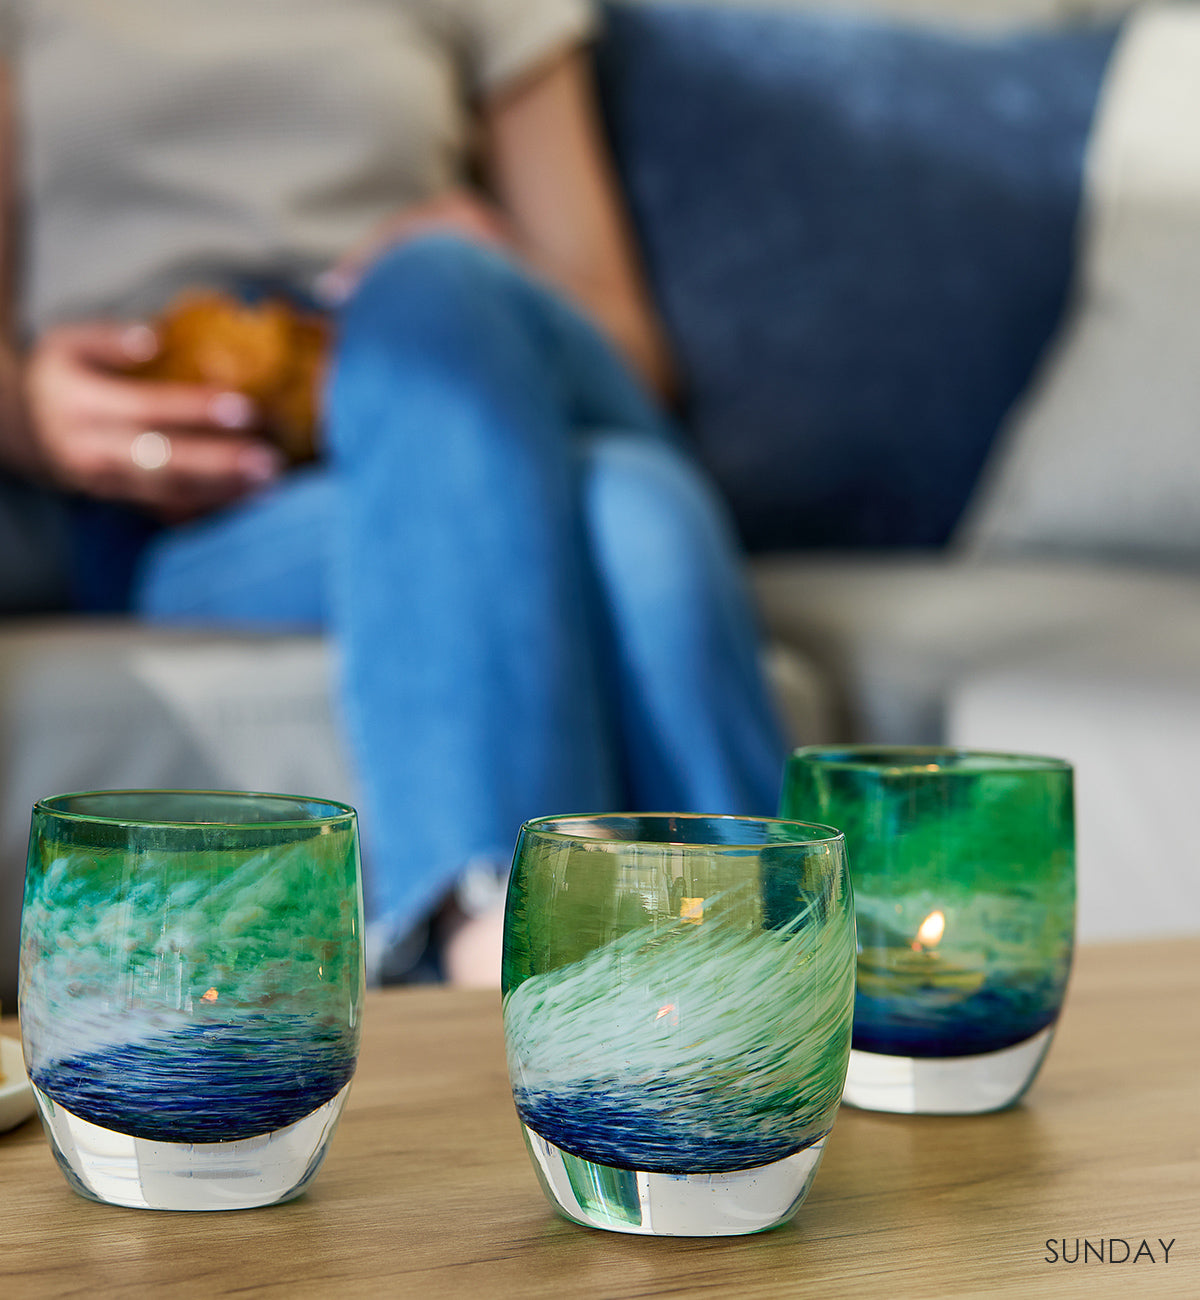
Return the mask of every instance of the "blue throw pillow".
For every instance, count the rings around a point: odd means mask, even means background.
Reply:
[[[598,56],[602,100],[651,278],[688,385],[686,423],[731,505],[751,548],[940,546],[960,516],[1000,420],[1022,389],[1060,317],[1070,279],[1085,144],[1116,28],[1083,28],[978,36],[876,19],[673,3],[610,4]]]

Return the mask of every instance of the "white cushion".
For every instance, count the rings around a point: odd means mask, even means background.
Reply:
[[[1200,554],[1200,130],[1200,5],[1143,8],[1126,24],[1103,90],[1087,162],[1081,271],[1074,310],[1029,392],[998,437],[993,461],[959,534],[964,545],[982,556],[1024,551],[1152,557],[1197,565]]]
[[[833,692],[834,726],[842,738],[895,743],[937,743],[944,734],[944,704],[952,687],[980,671],[1016,662],[1031,653],[1111,643],[1112,653],[1133,666],[1140,662],[1147,642],[1194,647],[1200,634],[1200,579],[1181,574],[1062,561],[1016,559],[962,563],[950,556],[830,556],[764,558],[755,564],[756,585],[769,634],[811,659]],[[1193,681],[1200,690],[1200,665]]]

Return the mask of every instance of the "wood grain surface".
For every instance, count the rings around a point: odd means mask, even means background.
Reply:
[[[759,1236],[717,1240],[641,1238],[584,1229],[553,1216],[529,1167],[508,1090],[497,995],[433,989],[375,992],[368,1001],[364,1048],[354,1089],[325,1167],[306,1196],[282,1207],[214,1214],[170,1214],[105,1207],[74,1196],[55,1167],[36,1119],[0,1138],[0,1299],[67,1297],[297,1297],[643,1297],[647,1296],[798,1297],[1143,1296],[1200,1297],[1200,939],[1091,948],[1080,952],[1057,1042],[1025,1103],[1005,1113],[971,1118],[898,1117],[842,1110],[810,1198],[791,1225]],[[1047,1240],[1115,1238],[1148,1243],[1156,1262],[1052,1262]]]

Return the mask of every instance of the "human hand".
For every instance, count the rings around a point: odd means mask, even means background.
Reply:
[[[47,331],[30,352],[24,370],[24,390],[32,465],[60,487],[87,495],[139,505],[170,521],[185,519],[235,501],[274,479],[283,468],[283,456],[257,433],[258,414],[244,395],[210,386],[133,379],[124,371],[153,357],[158,343],[148,326],[93,322],[60,326]]]
[[[336,306],[349,296],[367,269],[386,249],[422,235],[440,232],[457,235],[470,241],[511,248],[517,243],[514,233],[500,211],[466,188],[455,188],[422,202],[408,206],[387,218],[318,278],[315,289],[319,301],[328,306]]]

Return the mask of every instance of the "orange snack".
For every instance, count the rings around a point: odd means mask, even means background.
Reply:
[[[265,433],[296,463],[315,456],[318,397],[330,330],[323,316],[299,310],[279,298],[249,305],[218,291],[190,291],[177,298],[155,323],[160,346],[156,357],[132,370],[141,377],[211,384],[241,392],[254,401],[263,415]]]

